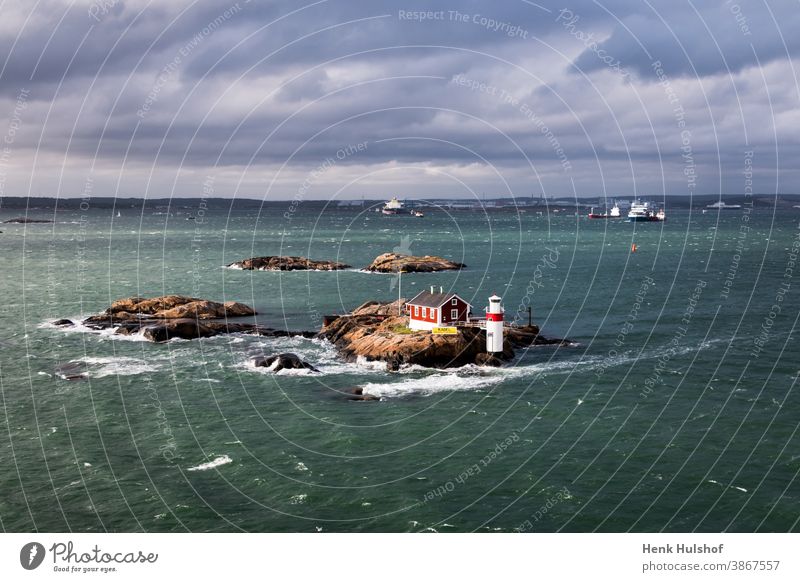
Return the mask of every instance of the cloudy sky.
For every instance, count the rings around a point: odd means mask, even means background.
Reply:
[[[315,1],[7,0],[0,2],[0,194],[71,197],[82,195],[156,197],[216,196],[279,199],[381,198],[393,194],[409,198],[493,196],[634,195],[743,193],[750,184],[758,193],[799,192],[800,92],[795,64],[800,45],[800,6],[796,0],[572,0],[563,4],[522,0],[383,1],[323,0]]]

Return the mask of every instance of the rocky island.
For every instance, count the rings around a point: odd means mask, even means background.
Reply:
[[[398,314],[398,309],[403,310],[405,303],[404,299],[389,303],[372,301],[365,303],[348,314],[326,322],[318,336],[331,342],[347,360],[354,361],[360,357],[370,361],[385,361],[389,370],[397,370],[402,364],[415,364],[428,367],[445,368],[458,367],[470,364],[499,366],[515,357],[514,348],[536,345],[570,345],[568,340],[546,338],[540,335],[538,326],[507,327],[505,331],[504,352],[492,354],[486,352],[485,330],[477,326],[460,326],[454,335],[435,335],[427,331],[415,331],[407,328],[407,318]]]
[[[371,264],[364,269],[365,271],[384,273],[395,273],[399,271],[410,273],[415,273],[434,272],[452,270],[459,270],[467,266],[464,264],[455,262],[436,256],[416,256],[394,253],[385,253],[375,258]]]
[[[228,333],[246,333],[265,336],[282,337],[299,335],[307,337],[315,336],[313,332],[290,332],[264,327],[250,321],[231,321],[231,318],[242,318],[256,315],[255,310],[244,304],[230,301],[222,303],[179,295],[168,295],[154,298],[132,297],[116,301],[102,313],[85,319],[81,322],[90,329],[99,330],[115,328],[115,334],[128,335],[140,333],[150,341],[161,342],[176,338],[185,339],[205,338]],[[61,319],[53,323],[61,328],[74,325],[73,321]]]
[[[350,268],[350,265],[333,261],[321,260],[313,260],[305,257],[293,256],[263,256],[261,257],[254,257],[232,263],[226,266],[232,268],[246,270],[291,271],[302,270],[327,271],[340,270]]]

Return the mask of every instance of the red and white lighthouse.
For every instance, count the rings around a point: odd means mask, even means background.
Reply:
[[[489,298],[489,306],[486,311],[486,338],[487,352],[491,353],[503,351],[503,345],[504,341],[503,332],[503,316],[504,310],[501,304],[501,297],[494,295]]]

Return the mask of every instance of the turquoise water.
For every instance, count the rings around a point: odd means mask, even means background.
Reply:
[[[786,276],[798,231],[799,211],[670,212],[666,224],[635,224],[510,210],[429,212],[425,218],[385,217],[365,209],[296,209],[287,220],[285,206],[266,206],[260,211],[206,209],[199,201],[187,201],[171,215],[131,207],[57,212],[55,224],[2,225],[2,304],[0,524],[5,531],[786,531],[799,529],[798,348],[794,337],[800,280]],[[379,366],[343,362],[329,345],[315,340],[230,336],[160,345],[81,330],[55,329],[47,322],[97,313],[118,297],[178,293],[254,304],[263,323],[289,329],[317,329],[324,314],[344,312],[369,299],[392,300],[399,294],[395,277],[357,272],[380,253],[393,250],[444,256],[469,265],[459,273],[403,275],[402,294],[407,297],[432,284],[454,290],[481,309],[493,291],[503,296],[508,318],[530,301],[534,319],[547,335],[572,338],[574,346],[523,349],[509,368],[439,371],[414,368],[388,374]],[[347,262],[353,271],[278,273],[236,271],[222,266],[252,255],[293,254]],[[293,350],[321,369],[321,374],[271,374],[247,365],[252,356]],[[376,402],[352,402],[343,394],[356,386],[382,398]],[[88,381],[66,381],[70,366],[88,370]],[[21,213],[3,208],[3,221]]]

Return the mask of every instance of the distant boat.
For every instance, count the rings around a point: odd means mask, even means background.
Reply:
[[[615,201],[613,208],[602,213],[596,213],[593,206],[591,209],[588,218],[593,219],[620,218],[621,216],[621,212],[619,206]]]
[[[121,213],[122,212],[118,211],[116,217],[121,217]]]
[[[742,209],[741,205],[735,204],[730,205],[725,203],[721,200],[713,204],[707,205],[706,208],[711,209]]]
[[[416,210],[412,210],[411,212],[412,216],[417,217],[424,217],[425,215],[422,211]]]
[[[651,208],[648,202],[644,202],[637,200],[632,202],[627,219],[628,222],[647,222],[666,221],[665,211],[660,208],[658,212],[654,212]]]
[[[405,213],[404,203],[399,200],[394,196],[391,200],[385,203],[381,211],[385,215],[394,215],[401,214]]]

